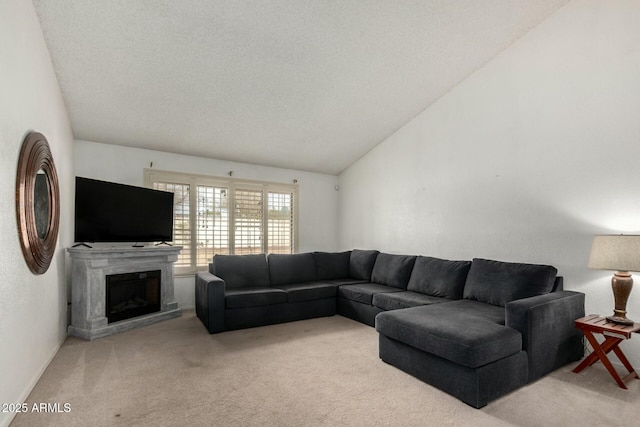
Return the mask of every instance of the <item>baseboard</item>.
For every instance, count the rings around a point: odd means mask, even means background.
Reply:
[[[66,333],[59,342],[53,349],[49,355],[46,361],[36,375],[32,379],[24,390],[20,395],[16,401],[17,402],[26,402],[29,396],[40,379],[50,364],[61,348],[67,338]],[[6,424],[2,424],[0,421],[0,427],[8,427],[11,423],[17,414],[16,412],[11,412],[8,419]]]

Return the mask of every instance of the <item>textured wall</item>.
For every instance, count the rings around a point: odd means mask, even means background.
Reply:
[[[610,314],[614,305],[607,272],[586,269],[593,234],[640,232],[640,119],[640,1],[577,0],[564,7],[365,156],[340,176],[340,246],[372,248],[399,253],[415,253],[457,259],[479,257],[554,264],[565,277],[566,288],[586,292],[586,313]],[[640,290],[632,292],[628,308],[630,317],[640,321]],[[632,350],[631,363],[640,364],[640,340],[632,340],[624,345]]]
[[[3,246],[0,269],[0,403],[23,402],[66,336],[67,312],[67,283],[64,248],[70,244],[72,236],[73,152],[73,138],[65,108],[35,11],[30,1],[9,0],[0,2],[0,114],[0,234]],[[18,235],[15,207],[15,185],[19,152],[24,136],[34,130],[43,133],[49,141],[61,188],[61,222],[56,252],[49,269],[45,274],[37,276],[32,274],[23,259]],[[8,424],[13,414],[0,412],[0,425]]]

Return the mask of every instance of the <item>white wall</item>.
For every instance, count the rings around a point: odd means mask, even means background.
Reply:
[[[586,292],[586,313],[612,314],[611,272],[587,270],[592,235],[603,233],[640,233],[640,6],[639,0],[577,0],[568,4],[353,165],[340,175],[340,248],[375,248],[389,252],[430,255],[453,259],[488,258],[555,265],[565,277],[565,288]],[[640,291],[637,287],[628,304],[629,316],[640,322]],[[623,344],[629,350],[631,363],[640,366],[640,339]]]
[[[66,337],[67,313],[67,284],[64,249],[71,243],[73,222],[73,138],[67,114],[35,11],[31,2],[22,0],[3,0],[0,4],[0,148],[0,233],[3,245],[0,271],[0,403],[23,402]],[[18,235],[15,207],[15,187],[18,158],[23,139],[31,130],[43,133],[48,139],[59,178],[61,197],[61,212],[60,231],[54,258],[48,271],[42,275],[32,275],[23,258]],[[0,425],[8,425],[14,414],[0,412]]]
[[[153,164],[154,169],[174,171],[225,177],[229,171],[233,171],[234,178],[286,183],[290,184],[297,178],[299,187],[299,252],[314,251],[334,251],[337,247],[337,232],[338,192],[334,189],[339,179],[335,176],[211,159],[174,154],[163,152],[125,147],[78,140],[75,144],[75,175],[138,186],[143,186],[143,170]],[[176,298],[181,308],[195,307],[194,276],[176,277],[175,286]]]

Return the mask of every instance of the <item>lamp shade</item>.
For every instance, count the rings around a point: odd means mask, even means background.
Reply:
[[[620,271],[640,271],[640,235],[599,235],[594,237],[589,260],[588,267],[592,269],[598,269]]]

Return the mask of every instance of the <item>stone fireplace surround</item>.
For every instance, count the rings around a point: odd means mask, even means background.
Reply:
[[[76,247],[67,249],[72,261],[72,281],[71,324],[68,328],[69,335],[89,340],[103,337],[172,318],[180,316],[181,312],[174,298],[174,264],[182,247],[171,246],[137,248],[131,247],[98,247],[92,248]],[[161,296],[160,311],[108,324],[105,310],[106,306],[106,275],[148,271],[161,270]]]

